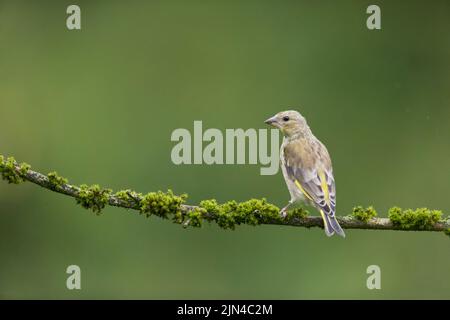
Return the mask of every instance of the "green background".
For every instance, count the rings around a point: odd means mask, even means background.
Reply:
[[[65,25],[66,9],[72,1],[0,1],[0,154],[12,155],[43,173],[56,170],[75,184],[96,183],[115,189],[131,188],[143,192],[172,189],[177,193],[189,193],[189,204],[212,198],[222,201],[265,197],[280,207],[290,199],[281,174],[261,177],[258,165],[174,165],[170,159],[172,131],[177,128],[192,129],[194,120],[202,120],[205,128],[265,128],[263,120],[279,111],[294,107],[306,117],[314,133],[327,145],[333,160],[337,185],[338,215],[348,214],[354,205],[374,205],[383,217],[390,206],[436,208],[448,214],[450,173],[450,1],[375,1],[382,9],[382,30],[369,31],[366,27],[368,1],[77,1],[82,11],[82,31],[68,31]],[[15,186],[0,182],[0,298],[206,298],[309,299],[450,298],[450,240],[441,233],[347,230],[347,239],[325,237],[323,230],[276,226],[242,227],[228,232],[212,225],[186,230],[168,221],[140,216],[124,209],[107,207],[99,217],[75,204],[75,200],[29,184]],[[81,266],[83,290],[66,290],[66,266],[73,264]],[[366,289],[366,267],[373,264],[381,266],[382,290]]]

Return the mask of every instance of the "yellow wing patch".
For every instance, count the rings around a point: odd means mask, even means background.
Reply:
[[[329,191],[327,182],[325,174],[323,171],[319,171],[319,176],[321,184],[322,191],[324,192],[324,197],[327,204],[330,205]]]
[[[298,181],[299,180],[295,180],[295,183],[296,185],[301,191],[309,200],[313,201],[312,197],[307,193]]]

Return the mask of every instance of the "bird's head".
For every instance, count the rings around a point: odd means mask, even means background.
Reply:
[[[298,112],[293,110],[283,111],[278,113],[272,117],[266,120],[265,123],[277,128],[281,130],[284,135],[288,137],[298,133],[304,133],[309,132],[309,128],[307,123],[304,117]]]

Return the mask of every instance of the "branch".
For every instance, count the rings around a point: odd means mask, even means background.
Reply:
[[[0,154],[0,172],[4,180],[10,183],[19,183],[23,181],[28,181],[52,191],[72,197],[85,208],[90,209],[99,214],[106,205],[135,210],[147,216],[154,215],[166,219],[170,218],[181,225],[199,227],[203,221],[215,222],[222,228],[231,229],[240,224],[258,225],[262,224],[304,227],[308,228],[315,227],[323,228],[323,222],[321,216],[308,216],[306,209],[297,209],[289,212],[286,218],[281,218],[279,208],[263,199],[253,199],[243,202],[230,201],[220,205],[214,200],[206,200],[197,205],[184,204],[188,195],[174,195],[171,190],[166,193],[160,191],[148,193],[144,195],[131,190],[124,190],[113,193],[111,189],[103,189],[96,185],[89,186],[85,185],[77,186],[69,184],[67,179],[60,177],[55,171],[45,175],[30,169],[30,166],[24,163],[19,164],[11,157],[5,160]],[[397,207],[391,208],[388,213],[389,218],[378,218],[374,207],[363,208],[359,206],[354,208],[351,215],[337,218],[343,229],[391,230],[416,231],[440,231],[450,235],[450,218],[443,219],[441,211],[423,208],[403,210]]]

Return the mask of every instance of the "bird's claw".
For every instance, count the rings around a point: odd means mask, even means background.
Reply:
[[[282,219],[286,219],[287,215],[287,208],[282,208],[280,211],[280,215]]]

